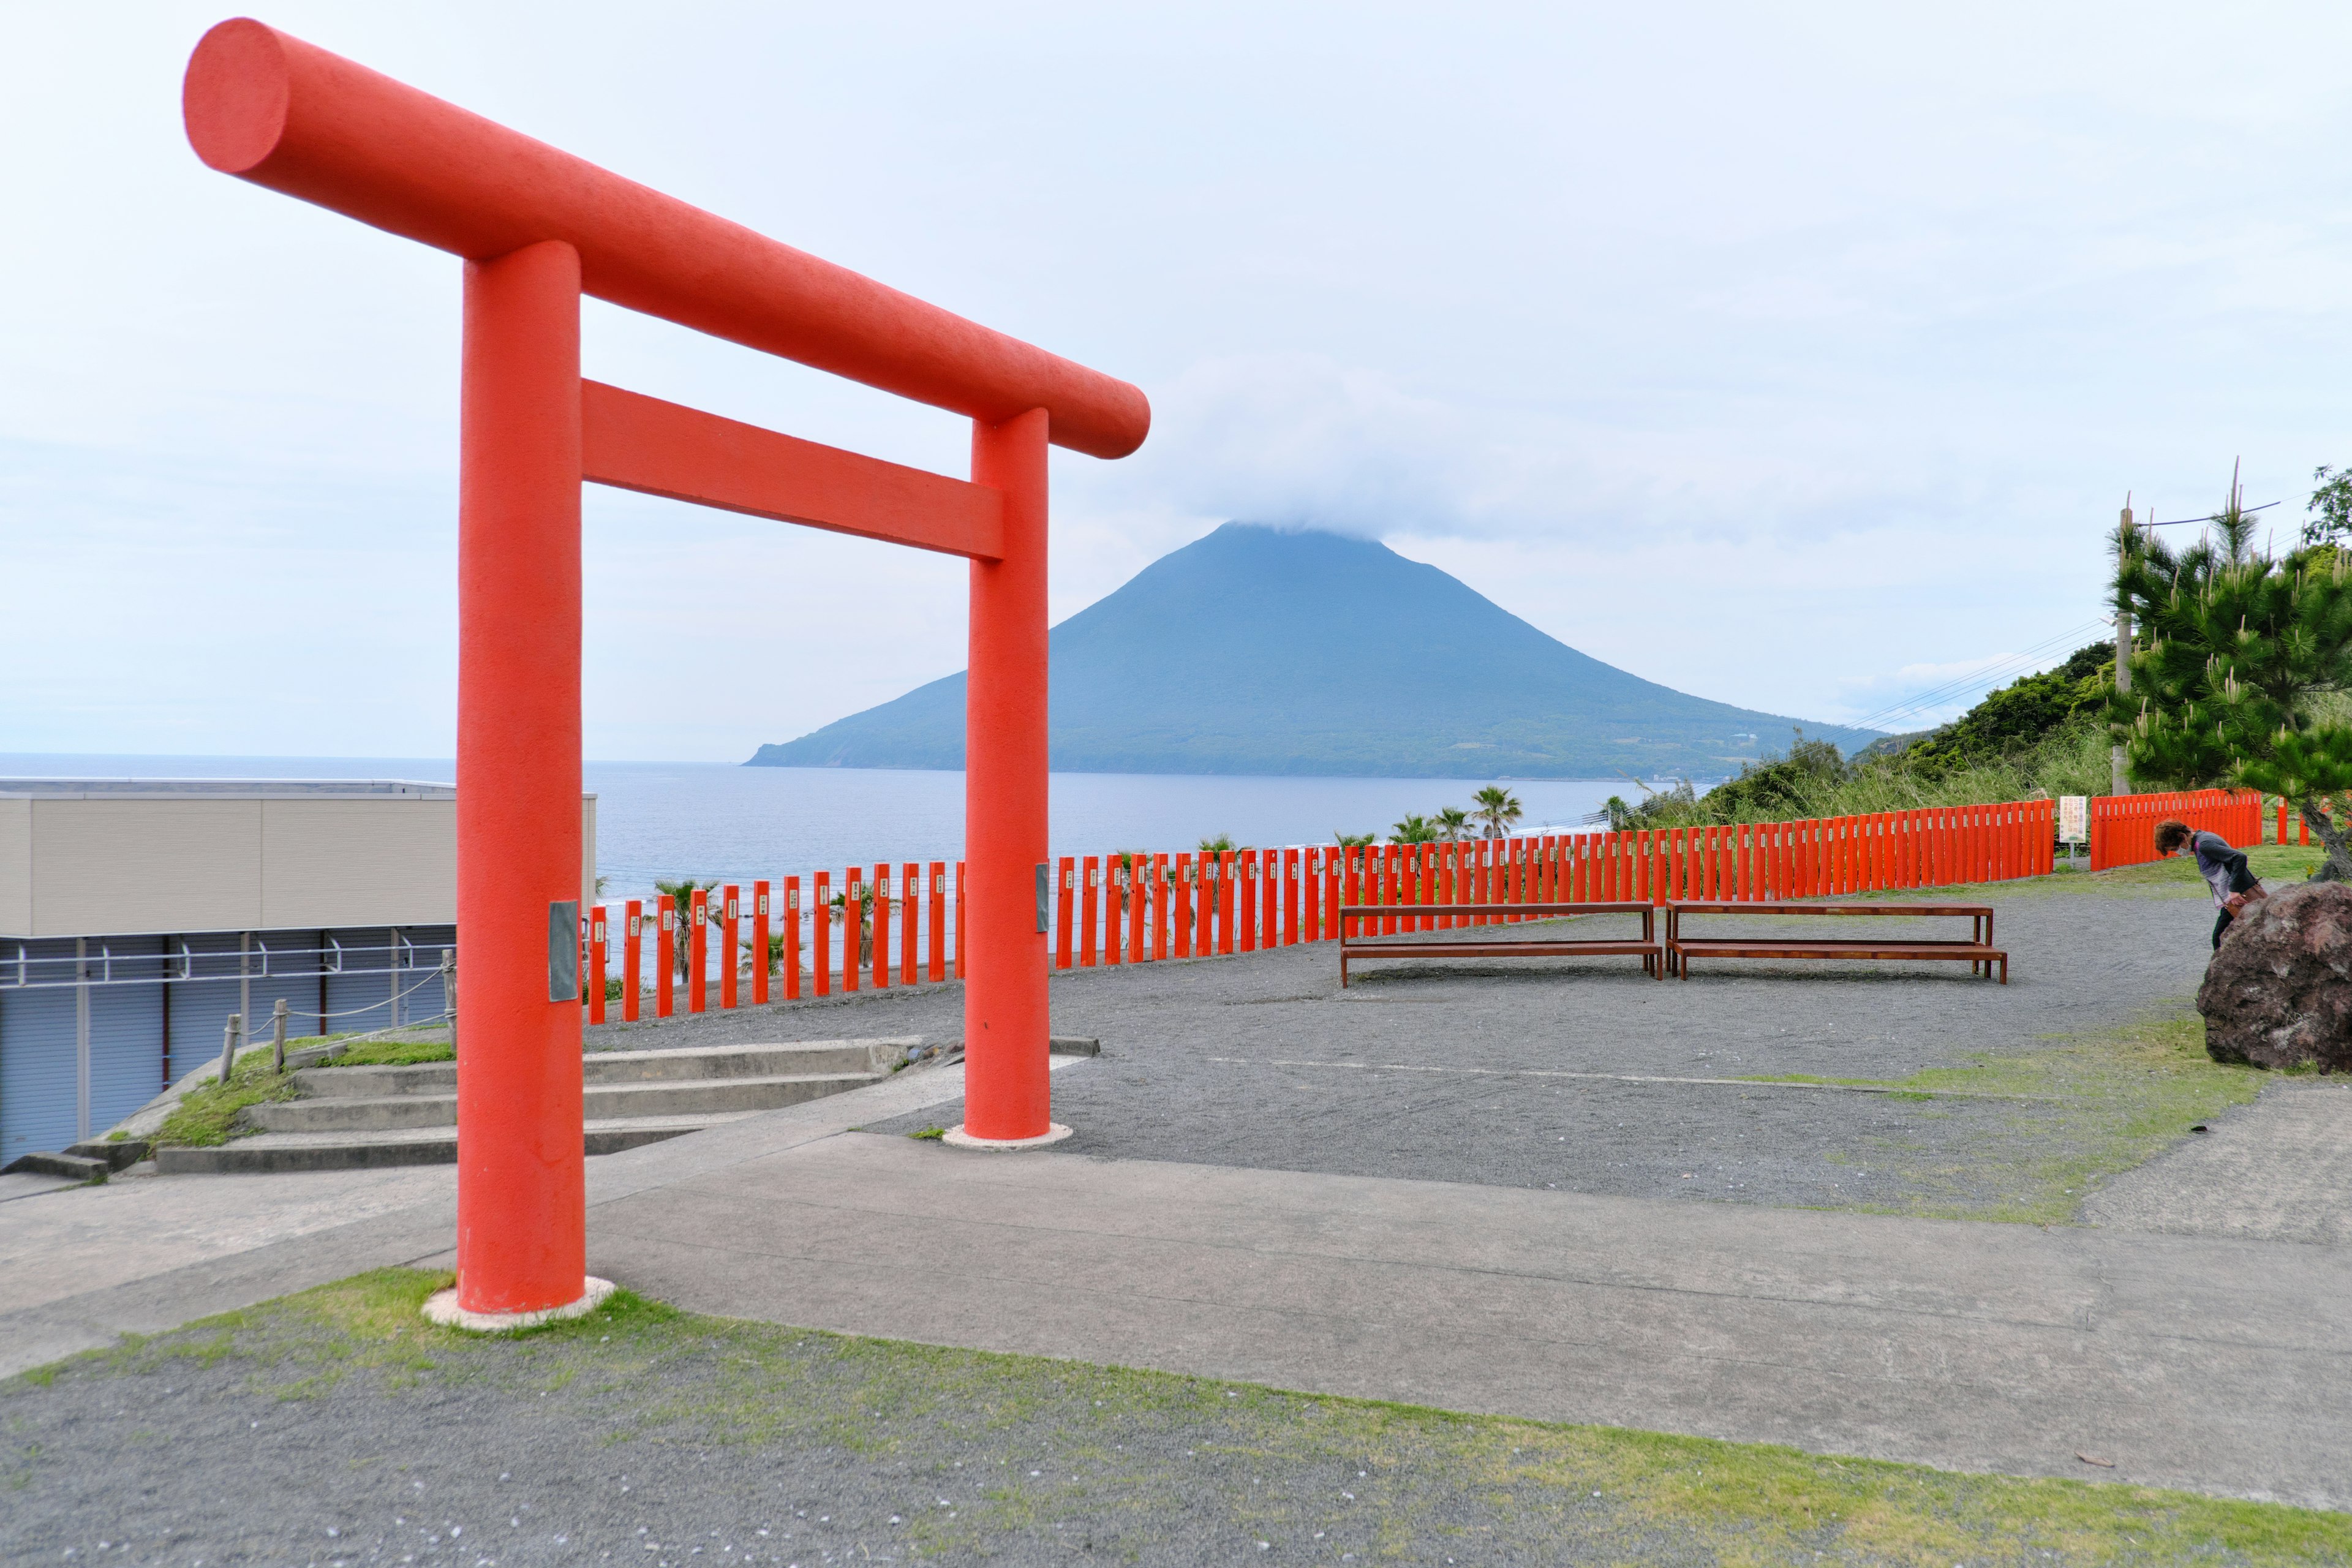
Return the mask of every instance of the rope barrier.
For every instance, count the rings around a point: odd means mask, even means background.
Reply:
[[[329,1019],[354,1016],[373,1011],[408,995],[440,979],[443,972],[436,967],[414,984],[390,997],[358,1007],[332,1012],[313,1012],[305,1008],[303,1016],[315,1017],[322,1023]]]

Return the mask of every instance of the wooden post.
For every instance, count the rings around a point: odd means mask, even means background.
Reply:
[[[453,1054],[457,1045],[458,1030],[455,951],[445,948],[442,952],[440,967],[446,1013],[448,1016]]]
[[[286,998],[281,996],[276,999],[272,1018],[273,1038],[273,1066],[276,1072],[282,1075],[285,1069],[285,1057],[289,1018],[289,1005]]]
[[[242,1030],[243,1018],[241,1015],[232,1014],[226,1019],[224,1032],[224,1044],[219,1070],[219,1082],[225,1086],[229,1082],[236,1047]]]

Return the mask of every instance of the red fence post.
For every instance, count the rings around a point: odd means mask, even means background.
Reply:
[[[752,886],[752,1000],[755,1005],[766,1005],[771,999],[771,972],[773,964],[772,933],[771,885],[766,879],[756,879]]]
[[[1154,852],[1151,863],[1150,886],[1152,933],[1151,944],[1152,957],[1155,962],[1166,961],[1171,956],[1170,941],[1170,858],[1166,853]]]
[[[606,906],[597,905],[593,908],[589,920],[588,1006],[588,1023],[601,1025],[606,1021],[607,961],[608,937]]]
[[[689,1015],[705,1012],[707,1001],[709,909],[707,889],[696,889],[691,897],[688,919],[687,940],[688,970],[688,1004]]]
[[[1076,872],[1075,858],[1064,855],[1056,861],[1055,880],[1055,964],[1059,971],[1071,969],[1074,960],[1076,888]]]
[[[1171,910],[1173,956],[1179,960],[1192,956],[1194,921],[1192,900],[1193,864],[1190,853],[1179,852],[1173,857],[1172,879],[1169,889]]]
[[[929,862],[926,877],[926,890],[928,901],[928,933],[927,978],[933,983],[943,982],[947,975],[946,869],[944,861]]]
[[[624,989],[622,1016],[626,1023],[639,1020],[642,958],[643,906],[641,900],[630,900],[625,902],[624,919]]]
[[[1298,945],[1298,897],[1307,889],[1297,884],[1304,868],[1296,847],[1282,850],[1282,946],[1288,947]]]
[[[833,909],[829,871],[820,870],[813,875],[813,960],[814,991],[816,997],[827,997],[832,992],[831,931]],[[845,940],[853,942],[845,921]]]
[[[901,868],[900,982],[905,985],[916,985],[919,980],[919,958],[920,866],[916,863],[903,863]]]
[[[1139,851],[1131,854],[1128,863],[1129,883],[1129,910],[1128,914],[1129,963],[1140,963],[1149,961],[1150,863],[1148,855]]]
[[[1234,897],[1237,907],[1238,951],[1246,953],[1255,950],[1259,930],[1259,858],[1255,848],[1244,848],[1236,853],[1236,885]]]
[[[720,931],[720,1005],[722,1011],[736,1008],[738,998],[738,961],[740,921],[740,885],[729,884],[721,888]]]
[[[781,957],[783,1000],[799,1000],[802,994],[800,980],[802,947],[801,928],[803,910],[800,880],[796,875],[784,878],[782,918],[783,937]]]
[[[1099,857],[1089,856],[1083,858],[1081,887],[1079,898],[1079,963],[1081,967],[1096,967],[1097,963],[1097,910],[1102,877]]]
[[[1107,967],[1122,963],[1130,890],[1128,868],[1122,857],[1114,853],[1104,858],[1104,923],[1102,962]]]
[[[891,868],[887,862],[876,865],[872,893],[873,902],[871,963],[872,986],[877,989],[887,988],[891,983],[889,951],[894,906],[892,896]]]
[[[676,946],[677,939],[678,914],[673,895],[662,894],[658,896],[656,917],[656,1017],[671,1017],[674,1008],[674,979],[677,970]]]
[[[863,972],[869,946],[868,931],[870,917],[869,900],[871,890],[865,882],[862,867],[845,867],[842,895],[843,924],[841,966],[842,989],[845,994],[857,993],[864,984]]]
[[[953,951],[953,974],[958,979],[965,978],[967,968],[967,946],[965,935],[967,928],[967,863],[961,859],[955,864],[954,883],[954,919],[951,941]]]
[[[1231,955],[1234,951],[1235,925],[1238,894],[1237,884],[1238,853],[1225,850],[1218,855],[1215,868],[1217,875],[1218,955]]]

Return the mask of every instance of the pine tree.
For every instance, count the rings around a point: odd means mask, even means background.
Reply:
[[[2112,695],[2108,710],[2136,779],[2174,788],[2230,786],[2278,795],[2294,802],[2327,855],[2315,879],[2352,881],[2352,843],[2342,826],[2352,803],[2352,725],[2342,721],[2342,694],[2352,690],[2352,553],[2329,544],[2306,547],[2280,559],[2254,547],[2255,521],[2243,509],[2234,476],[2228,501],[2198,543],[2177,552],[2146,532],[2118,534],[2114,605],[2136,618],[2130,693]]]

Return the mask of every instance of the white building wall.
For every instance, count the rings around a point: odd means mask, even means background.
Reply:
[[[29,798],[0,796],[0,933],[29,933],[32,928],[32,802]]]
[[[315,927],[352,923],[361,918],[400,925],[447,923],[455,921],[456,805],[455,799],[265,799],[261,817],[261,912],[253,924],[262,927]]]
[[[5,934],[53,935],[256,928],[261,921],[261,804],[257,799],[34,799],[32,805],[31,928]]]
[[[0,794],[0,938],[133,932],[230,931],[333,926],[447,924],[455,921],[456,801],[446,789],[429,795],[171,795]],[[582,800],[583,854],[579,896],[584,908],[595,901],[595,798]]]

